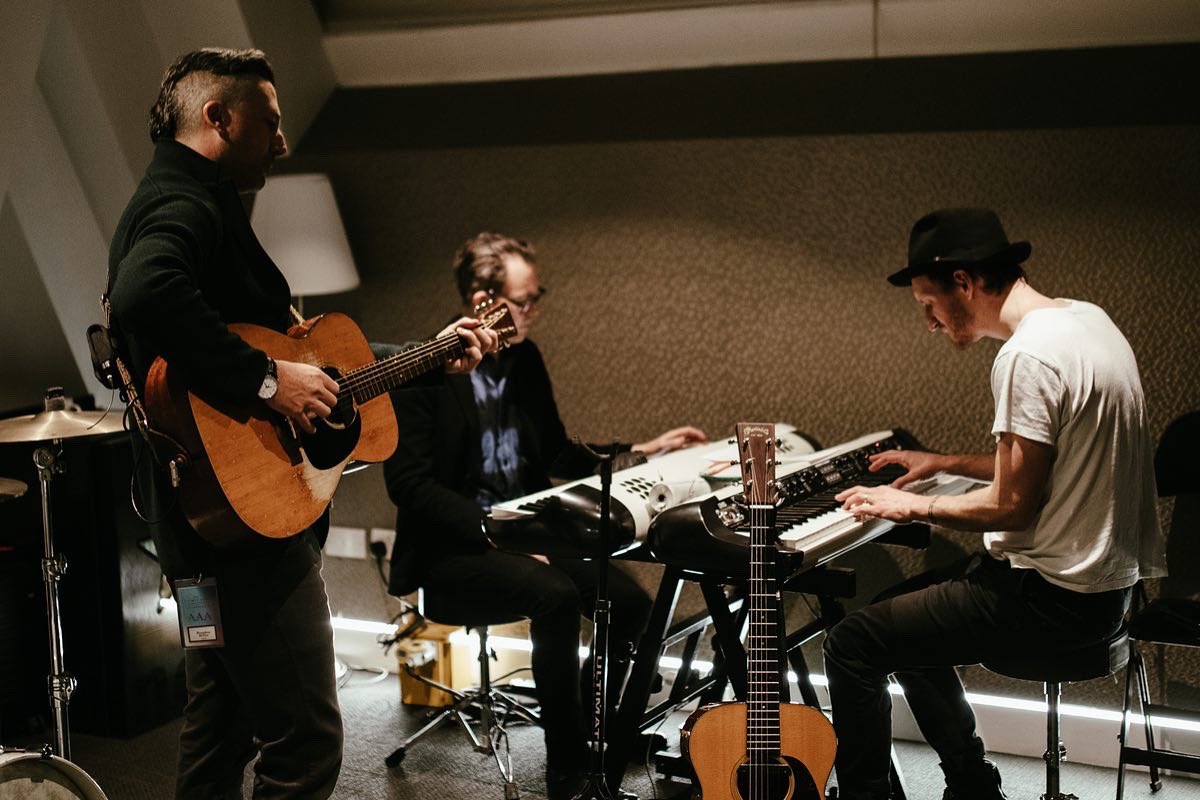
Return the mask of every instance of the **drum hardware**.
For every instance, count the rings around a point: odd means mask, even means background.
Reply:
[[[76,687],[76,679],[65,668],[58,584],[68,567],[65,559],[54,550],[51,487],[55,475],[64,473],[62,440],[119,432],[122,428],[121,415],[111,417],[104,412],[69,410],[61,387],[51,387],[46,393],[43,411],[33,415],[0,420],[0,443],[50,443],[34,450],[33,461],[38,473],[42,507],[43,538],[42,579],[44,583],[51,669],[47,684],[52,714],[53,742],[38,751],[20,751],[19,759],[12,758],[14,751],[0,747],[0,797],[7,796],[4,785],[10,780],[6,772],[14,776],[11,780],[28,780],[37,785],[52,775],[65,776],[70,788],[79,789],[86,800],[104,800],[104,794],[89,776],[70,761],[69,717],[68,710],[70,698]],[[8,763],[20,760],[20,768]]]
[[[49,745],[36,749],[16,749],[0,746],[0,799],[17,798],[24,800],[67,800],[71,798],[79,800],[107,800],[106,796],[95,781],[77,765],[54,754]]]

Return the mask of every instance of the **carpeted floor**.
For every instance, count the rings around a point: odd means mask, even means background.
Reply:
[[[399,768],[388,770],[382,762],[404,736],[418,729],[425,721],[425,709],[401,705],[397,679],[393,674],[380,679],[369,673],[351,672],[340,694],[347,733],[344,762],[334,799],[341,800],[471,800],[504,797],[494,764],[489,757],[473,752],[458,729],[448,725],[413,746]],[[126,741],[77,734],[72,737],[74,760],[96,780],[110,800],[163,800],[171,797],[179,722],[173,722]],[[544,797],[541,729],[518,725],[510,731],[512,759],[521,796],[533,800]],[[933,752],[922,744],[900,742],[897,749],[911,800],[939,800],[944,785]],[[1001,756],[996,756],[1009,798],[1038,798],[1044,791],[1044,764],[1038,759]],[[1070,763],[1064,765],[1062,789],[1086,800],[1115,796],[1115,771]],[[688,783],[651,778],[645,764],[630,764],[622,788],[646,800],[691,796]],[[1197,782],[1183,778],[1167,779],[1163,790],[1153,796],[1158,800],[1180,800],[1196,796]],[[1126,796],[1133,799],[1151,797],[1145,778],[1135,773],[1127,779]],[[666,721],[660,731],[672,747],[677,746],[678,725],[686,715],[678,714]],[[247,798],[252,774],[247,773]]]

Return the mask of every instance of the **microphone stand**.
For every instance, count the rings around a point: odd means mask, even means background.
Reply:
[[[595,559],[597,574],[595,609],[593,623],[592,717],[589,766],[586,782],[574,796],[572,800],[615,800],[605,777],[604,758],[607,699],[609,629],[611,602],[608,595],[608,570],[610,546],[609,521],[613,462],[616,446],[612,447],[610,453],[600,454],[580,442],[580,446],[599,463],[601,483],[600,516],[598,531],[600,547]]]

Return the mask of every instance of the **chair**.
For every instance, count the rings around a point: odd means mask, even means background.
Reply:
[[[1060,701],[1062,684],[1110,676],[1120,671],[1129,660],[1129,637],[1127,631],[1123,628],[1107,640],[1068,650],[1054,651],[1039,650],[1001,657],[984,662],[983,666],[994,672],[1009,677],[1043,683],[1047,704],[1047,746],[1043,757],[1046,763],[1046,791],[1041,800],[1064,800],[1077,798],[1072,794],[1063,794],[1060,789],[1060,766],[1067,752],[1060,733]]]
[[[1161,789],[1160,768],[1200,774],[1200,755],[1161,749],[1156,743],[1154,718],[1167,716],[1200,723],[1200,711],[1151,702],[1147,665],[1141,650],[1143,644],[1158,644],[1159,683],[1165,696],[1164,654],[1167,646],[1200,647],[1200,601],[1179,595],[1200,596],[1200,578],[1195,577],[1194,568],[1185,573],[1181,565],[1194,565],[1200,551],[1200,477],[1192,460],[1200,441],[1200,412],[1193,412],[1174,421],[1164,433],[1155,455],[1155,472],[1159,497],[1176,497],[1167,544],[1167,562],[1179,571],[1162,581],[1162,597],[1149,603],[1144,586],[1139,584],[1130,624],[1131,656],[1126,676],[1117,787],[1117,800],[1123,797],[1125,766],[1131,764],[1149,767],[1151,792]],[[1129,745],[1130,716],[1136,691],[1145,730],[1145,749]]]
[[[479,659],[480,682],[478,686],[465,691],[456,690],[420,674],[411,667],[405,667],[408,675],[451,696],[454,702],[437,713],[422,728],[402,742],[384,761],[389,768],[397,766],[404,758],[410,746],[448,720],[457,720],[475,751],[493,756],[503,780],[505,800],[514,800],[519,797],[518,787],[514,781],[507,732],[505,726],[511,716],[532,724],[539,724],[538,714],[491,684],[490,661],[495,655],[488,647],[488,626],[520,621],[520,617],[500,618],[479,608],[477,597],[473,601],[467,592],[450,594],[422,590],[423,604],[422,613],[428,620],[475,630],[479,638]],[[471,708],[478,713],[478,721],[472,720]]]

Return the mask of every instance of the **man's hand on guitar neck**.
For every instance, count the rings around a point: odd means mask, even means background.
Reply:
[[[439,332],[438,338],[452,332],[457,332],[462,340],[464,354],[462,358],[449,361],[446,368],[448,373],[467,373],[474,369],[482,360],[483,356],[496,351],[499,346],[499,336],[492,330],[482,326],[480,320],[468,317],[462,317]]]
[[[316,430],[313,421],[316,417],[327,418],[337,402],[338,383],[318,367],[304,363],[276,360],[278,387],[274,396],[264,402],[273,410],[289,418],[306,433],[312,433]]]

